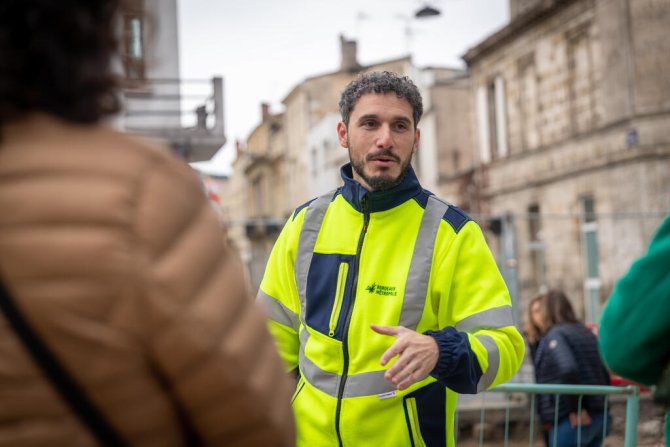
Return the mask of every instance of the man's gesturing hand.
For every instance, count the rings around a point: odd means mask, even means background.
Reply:
[[[385,373],[384,378],[398,387],[397,389],[402,390],[423,379],[435,368],[439,357],[439,349],[434,338],[400,326],[379,326],[371,323],[371,329],[380,334],[396,337],[396,341],[385,351],[380,360],[381,364],[386,365],[394,356],[399,356],[395,362]]]

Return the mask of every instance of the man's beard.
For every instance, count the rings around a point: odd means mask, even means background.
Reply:
[[[404,179],[410,167],[411,159],[411,155],[404,161],[389,149],[385,149],[378,152],[366,154],[364,161],[360,161],[353,158],[350,143],[349,146],[349,156],[353,170],[365,181],[372,191],[381,191],[390,189],[401,183]],[[370,161],[374,158],[380,156],[392,158],[400,164],[400,172],[398,176],[394,177],[389,174],[384,173],[373,176],[368,176],[365,172],[365,162]]]

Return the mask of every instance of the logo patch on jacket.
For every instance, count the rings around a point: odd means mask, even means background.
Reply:
[[[375,282],[365,287],[369,294],[375,294],[383,296],[397,296],[396,286],[386,286],[378,284]]]

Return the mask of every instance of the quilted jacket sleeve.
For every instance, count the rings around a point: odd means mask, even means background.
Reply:
[[[138,306],[144,322],[144,335],[151,362],[199,438],[207,445],[287,446],[294,444],[294,427],[290,406],[291,386],[265,325],[265,321],[250,295],[240,263],[224,242],[225,234],[192,172],[176,160],[164,158],[149,167],[139,188],[136,221],[138,244],[142,249],[138,267],[141,294]]]
[[[670,214],[658,229],[646,253],[634,262],[627,273],[618,280],[604,310],[600,324],[599,339],[601,353],[607,365],[615,372],[627,378],[649,385],[657,384],[670,356],[670,346],[668,340],[670,330]]]

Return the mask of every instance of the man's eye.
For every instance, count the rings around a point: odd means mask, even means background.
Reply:
[[[376,126],[376,122],[372,121],[364,121],[363,124],[363,126],[369,128],[374,127]]]
[[[395,126],[396,130],[403,131],[408,129],[408,127],[406,123],[402,122],[398,123],[397,122]]]

